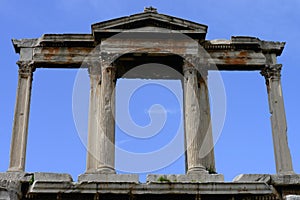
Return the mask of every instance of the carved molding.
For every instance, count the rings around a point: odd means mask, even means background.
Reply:
[[[275,195],[271,194],[273,195],[263,195],[265,196],[257,195],[247,197],[243,197],[242,200],[279,200],[279,198]]]
[[[184,55],[183,58],[183,73],[189,72],[190,73],[195,73],[193,72],[197,71],[197,66],[200,62],[200,58],[194,55]]]
[[[188,74],[186,73],[192,74],[193,73],[197,73],[197,69],[191,64],[187,61],[184,61],[183,68],[183,74]]]
[[[107,69],[115,68],[114,65],[114,64],[116,61],[122,54],[112,53],[105,52],[101,52],[100,54],[100,58],[101,66],[102,70]]]
[[[268,65],[264,68],[261,71],[261,75],[265,77],[267,81],[269,79],[276,80],[280,80],[281,76],[281,74],[282,64],[276,64],[272,65]]]
[[[19,71],[18,71],[20,76],[26,78],[33,75],[33,73],[35,70],[35,69],[34,65],[32,61],[18,61],[17,64],[19,67]]]
[[[208,42],[207,42],[202,45],[205,50],[212,50],[210,51],[215,50],[234,50],[236,49],[234,45],[232,44],[212,44]]]
[[[199,64],[201,60],[199,56],[198,55],[194,55],[186,54],[184,55],[183,56],[184,60],[184,64],[196,66],[199,65]]]

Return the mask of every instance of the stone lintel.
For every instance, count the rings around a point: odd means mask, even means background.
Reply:
[[[85,42],[83,37],[83,42],[74,41],[66,42],[65,40],[55,39],[47,41],[40,41],[38,46],[30,47],[17,47],[20,54],[20,60],[25,61],[30,61],[34,62],[36,67],[49,68],[78,68],[87,65],[85,59],[89,56],[93,61],[99,59],[99,51],[94,51],[94,46],[89,45],[90,42]],[[235,49],[234,45],[242,46],[239,44],[223,44],[223,42],[216,42],[212,44],[209,42],[203,45],[205,49],[209,52],[209,57],[204,56],[204,57],[200,59],[201,63],[214,64],[221,70],[261,70],[268,62],[266,56],[259,48],[247,45],[243,48]],[[140,48],[141,53],[145,53],[150,51],[152,49],[142,50],[143,44],[137,43],[132,44],[130,41],[127,45],[123,41],[117,46],[107,47],[110,53],[115,52],[111,55],[117,55],[110,60],[113,61],[122,55],[119,51],[124,52],[133,48]],[[168,44],[164,44],[164,48],[170,51],[175,51],[176,53],[180,53],[182,46],[174,48],[173,45],[165,46]],[[186,46],[186,51],[190,51],[194,52],[197,48]],[[153,55],[159,52],[149,52]],[[154,45],[153,50],[157,51],[157,49]],[[216,66],[215,68],[210,68],[210,70],[216,70]]]
[[[224,176],[221,174],[206,174],[202,173],[204,174],[196,174],[176,175],[167,175],[149,174],[147,177],[147,183],[201,183],[220,182],[224,182]]]
[[[93,174],[83,174],[78,177],[78,181],[79,183],[88,182],[88,183],[92,182],[97,183],[134,183],[138,184],[139,182],[139,175],[135,174],[99,174],[95,173]]]

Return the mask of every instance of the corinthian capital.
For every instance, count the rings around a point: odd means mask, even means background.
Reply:
[[[196,56],[192,55],[186,55],[184,56],[183,65],[183,73],[190,72],[188,73],[193,73],[197,71],[197,68],[196,68],[199,63],[200,59]]]
[[[183,65],[183,73],[189,72],[190,73],[196,72],[197,73],[199,78],[207,79],[208,72],[209,66],[208,62],[202,57],[194,55],[186,55],[184,56]]]
[[[20,76],[23,77],[33,76],[32,75],[32,74],[35,70],[35,68],[32,61],[18,61],[17,64],[19,67],[19,71],[18,71]]]
[[[267,79],[274,79],[272,80],[278,79],[276,80],[280,79],[281,75],[282,64],[276,64],[272,65],[268,65],[264,68],[261,71],[261,75],[265,77]]]

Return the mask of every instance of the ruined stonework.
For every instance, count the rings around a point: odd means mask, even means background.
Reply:
[[[287,141],[287,126],[281,86],[281,73],[282,65],[277,63],[276,58],[281,55],[286,43],[281,42],[265,41],[253,37],[235,36],[228,40],[206,40],[207,26],[182,19],[158,13],[155,8],[150,7],[145,9],[142,13],[98,23],[92,25],[92,34],[47,34],[35,39],[12,40],[15,50],[20,56],[18,63],[19,71],[18,85],[10,154],[10,163],[7,173],[0,173],[0,199],[167,199],[258,199],[262,200],[289,199],[300,199],[300,176],[294,173],[290,152]],[[115,111],[115,100],[112,96],[116,81],[134,67],[145,63],[160,63],[172,67],[183,76],[182,81],[184,97],[184,114],[186,153],[186,174],[178,175],[148,175],[147,183],[139,183],[138,174],[116,174],[115,165],[115,123],[113,115]],[[90,93],[86,171],[81,174],[75,183],[69,174],[41,173],[29,173],[25,172],[26,151],[30,106],[31,88],[34,71],[40,68],[58,68],[71,69],[85,67],[90,76]],[[229,71],[235,70],[248,71],[256,71],[265,77],[270,109],[276,168],[276,175],[262,174],[243,174],[237,177],[231,182],[224,182],[223,174],[212,174],[216,169],[213,145],[209,99],[207,83],[208,71],[215,69]],[[131,74],[132,77],[174,79],[170,74],[138,74]],[[201,147],[210,152],[204,157],[199,156]],[[113,37],[121,33],[127,37]]]

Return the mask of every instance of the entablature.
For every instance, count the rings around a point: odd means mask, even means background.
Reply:
[[[152,56],[159,55],[168,55],[172,54],[182,56],[188,54],[196,55],[202,58],[200,61],[210,65],[215,65],[220,70],[260,70],[270,64],[275,64],[276,56],[280,56],[285,46],[285,42],[263,41],[256,37],[242,36],[234,36],[227,40],[205,40],[208,26],[171,16],[157,13],[156,9],[145,9],[144,12],[129,16],[92,24],[92,33],[88,34],[45,34],[39,38],[31,39],[12,40],[16,53],[20,54],[20,61],[31,61],[36,68],[79,68],[86,59],[95,60],[99,60],[99,55],[103,52],[114,54],[124,54],[129,53]],[[116,36],[117,32],[122,34]]]

